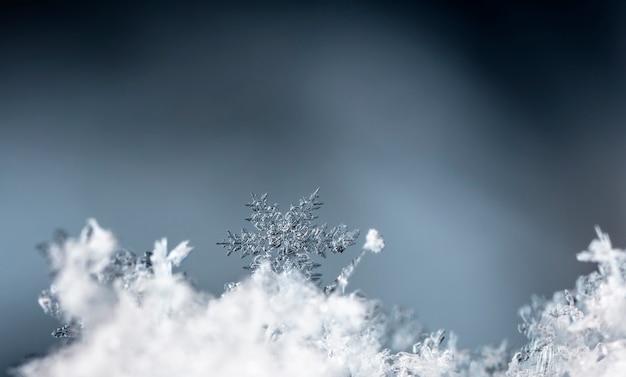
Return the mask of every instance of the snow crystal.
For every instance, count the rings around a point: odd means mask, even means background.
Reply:
[[[374,253],[380,253],[384,249],[385,245],[384,240],[376,229],[369,229],[369,230],[366,236],[366,242],[363,248]]]

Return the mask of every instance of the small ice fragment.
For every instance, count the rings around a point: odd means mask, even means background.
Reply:
[[[380,234],[376,229],[369,229],[369,230],[366,236],[366,242],[363,247],[364,249],[369,251],[373,253],[380,253],[384,249],[385,245],[384,240]]]
[[[173,250],[169,254],[166,259],[174,266],[179,266],[182,261],[189,255],[193,248],[188,245],[189,241],[183,241]]]

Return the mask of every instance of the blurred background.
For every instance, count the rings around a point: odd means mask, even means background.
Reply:
[[[376,227],[386,237],[386,252],[365,258],[348,286],[386,303],[411,308],[428,329],[444,328],[458,333],[462,348],[497,343],[506,338],[515,347],[524,341],[517,331],[517,310],[535,294],[549,296],[556,290],[573,287],[576,277],[596,267],[577,262],[575,257],[595,236],[593,227],[600,224],[618,246],[626,246],[626,160],[624,116],[626,112],[626,6],[618,1],[520,2],[455,1],[423,2],[409,6],[365,1],[206,2],[116,1],[100,2],[12,0],[0,5],[0,365],[2,369],[29,354],[44,352],[57,341],[49,335],[58,323],[44,315],[37,303],[37,294],[49,284],[45,263],[34,247],[60,227],[77,236],[89,216],[115,232],[122,245],[139,253],[151,249],[155,239],[167,235],[172,245],[189,238],[196,249],[182,267],[203,288],[219,296],[225,283],[245,277],[244,262],[215,244],[244,225],[250,192],[265,193],[284,210],[319,187],[323,203],[319,221],[361,228],[360,246],[369,227]],[[339,256],[330,255],[322,269],[328,282],[360,251],[356,245]]]

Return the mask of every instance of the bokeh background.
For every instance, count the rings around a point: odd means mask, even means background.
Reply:
[[[183,267],[200,287],[219,295],[225,283],[242,278],[244,261],[226,255],[216,242],[245,225],[250,191],[265,192],[284,209],[319,187],[325,205],[320,211],[320,222],[345,223],[362,231],[374,226],[386,236],[387,250],[364,259],[349,285],[385,302],[412,308],[428,329],[446,328],[459,334],[461,347],[496,344],[506,337],[514,347],[524,342],[517,332],[517,309],[534,294],[551,295],[553,291],[572,287],[576,277],[595,268],[577,262],[574,256],[592,241],[596,223],[610,233],[616,245],[625,246],[626,204],[626,125],[626,6],[617,1],[423,2],[411,6],[362,1],[262,2],[120,1],[97,2],[12,0],[0,7],[0,369],[18,361],[25,355],[44,352],[57,341],[48,335],[58,325],[37,307],[37,294],[49,284],[45,264],[34,245],[50,238],[57,227],[77,235],[89,216],[116,232],[121,244],[140,253],[151,248],[154,240],[166,235],[172,244],[189,238],[196,249]],[[322,270],[329,280],[359,252],[357,245],[341,256],[330,256]]]

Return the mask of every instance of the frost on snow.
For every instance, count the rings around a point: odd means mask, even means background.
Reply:
[[[318,287],[311,255],[323,255],[328,250],[340,252],[355,242],[356,234],[341,226],[330,230],[312,223],[313,211],[320,207],[317,191],[284,214],[261,198],[253,196],[251,221],[258,232],[230,233],[224,244],[230,251],[252,256],[251,276],[231,286],[218,298],[195,290],[181,274],[171,272],[190,254],[191,248],[186,241],[169,251],[165,238],[156,242],[152,251],[140,256],[119,247],[112,233],[90,220],[77,239],[63,233],[43,248],[51,270],[52,286],[41,294],[39,302],[44,311],[60,321],[61,325],[52,335],[70,340],[43,357],[31,360],[11,371],[16,376],[68,377],[99,376],[347,376],[418,376],[422,377],[553,376],[567,377],[590,376],[618,377],[626,375],[626,253],[611,246],[608,236],[600,231],[588,250],[578,254],[579,261],[598,263],[598,271],[579,278],[573,289],[555,293],[552,299],[533,298],[531,304],[521,309],[520,331],[528,337],[528,343],[519,350],[508,349],[504,341],[499,347],[484,347],[475,351],[457,349],[455,335],[440,330],[429,334],[408,310],[396,308],[386,311],[379,302],[345,290],[349,279],[365,252],[380,253],[385,243],[376,229],[369,230],[362,252],[340,272],[332,284],[324,288]]]

